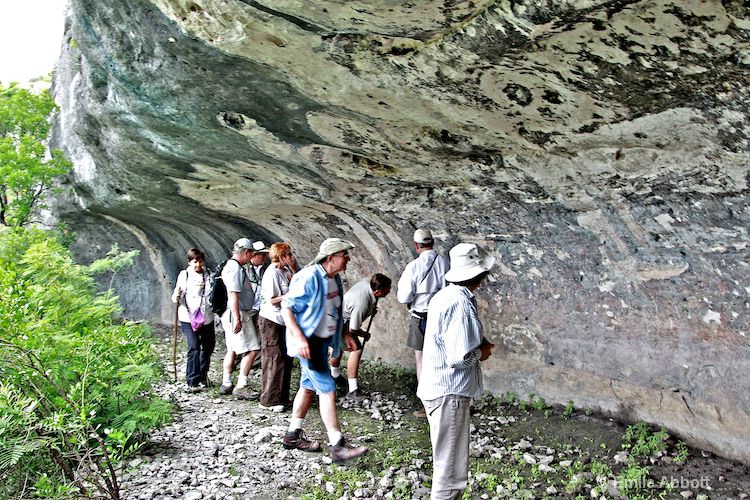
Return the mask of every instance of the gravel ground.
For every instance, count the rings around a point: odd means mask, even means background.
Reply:
[[[318,498],[428,498],[431,472],[431,455],[427,422],[411,415],[419,403],[413,395],[413,372],[370,365],[362,367],[361,383],[371,396],[362,402],[339,401],[342,430],[351,441],[369,446],[371,452],[346,467],[332,465],[325,446],[321,454],[282,449],[281,439],[288,425],[289,412],[275,413],[261,409],[256,402],[242,401],[230,396],[220,396],[215,388],[197,394],[186,393],[183,382],[166,382],[157,390],[166,398],[176,402],[175,422],[151,434],[149,442],[129,462],[120,478],[123,498],[133,499]],[[664,449],[636,462],[621,445],[626,425],[582,409],[551,408],[538,400],[534,405],[512,398],[494,398],[489,395],[476,403],[472,420],[470,498],[625,498],[620,491],[625,475],[648,471],[635,479],[629,498],[745,499],[750,491],[750,468],[695,449],[685,448],[686,461],[679,460],[679,442],[672,438],[664,439]],[[305,428],[308,434],[325,444],[326,436],[316,407],[311,408]],[[219,374],[223,346],[218,344],[212,373]],[[250,386],[259,388],[260,369],[251,373]]]

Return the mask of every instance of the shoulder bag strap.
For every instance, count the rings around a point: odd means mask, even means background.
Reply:
[[[427,270],[423,276],[418,283],[418,285],[420,284],[426,279],[435,263],[436,259],[437,261],[438,255],[435,251],[435,255],[430,264]]]

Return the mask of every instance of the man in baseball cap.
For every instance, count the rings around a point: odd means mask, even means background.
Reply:
[[[252,241],[247,238],[240,238],[233,245],[232,256],[222,268],[221,277],[227,291],[227,307],[221,317],[221,322],[225,335],[226,352],[223,365],[223,375],[220,393],[225,395],[231,393],[242,399],[257,399],[257,392],[252,391],[248,385],[248,376],[253,363],[259,352],[261,346],[253,318],[253,306],[255,302],[255,296],[254,289],[243,266],[249,265],[254,254]],[[240,363],[240,370],[236,387],[232,382],[232,373],[235,361],[237,356],[242,356]]]
[[[409,309],[410,319],[407,341],[407,346],[414,350],[417,380],[419,381],[421,369],[425,327],[427,319],[428,305],[431,299],[445,284],[444,276],[449,267],[448,260],[433,249],[434,239],[430,229],[418,228],[413,235],[414,249],[417,254],[417,258],[410,262],[406,267],[398,282],[397,289],[397,298],[400,303],[406,304]],[[413,413],[416,417],[426,418],[424,410],[420,409]]]

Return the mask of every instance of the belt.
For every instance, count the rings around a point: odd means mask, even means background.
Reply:
[[[412,316],[418,317],[418,318],[422,319],[426,319],[427,317],[427,312],[423,312],[411,311]]]

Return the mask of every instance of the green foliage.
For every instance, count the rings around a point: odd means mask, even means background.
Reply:
[[[687,447],[684,442],[678,441],[676,445],[676,449],[674,457],[674,462],[678,464],[682,464],[686,462],[688,458],[689,453]]]
[[[548,409],[545,399],[532,393],[533,394],[529,394],[529,403],[532,408],[538,411],[544,411]]]
[[[575,409],[574,402],[571,400],[569,400],[566,405],[563,412],[563,417],[564,419],[568,419],[572,416]]]
[[[138,448],[144,434],[169,420],[171,407],[152,392],[152,385],[161,375],[161,368],[149,331],[142,325],[116,320],[120,309],[117,298],[108,292],[97,294],[92,273],[101,270],[101,262],[88,267],[75,264],[66,248],[54,237],[35,230],[7,229],[0,232],[0,331],[4,332],[0,347],[0,498],[49,497],[116,497],[118,489],[114,467]]]
[[[632,458],[647,458],[666,450],[669,437],[668,433],[663,428],[656,432],[652,432],[650,425],[644,422],[628,426],[622,440],[622,449],[627,450]]]
[[[334,499],[341,498],[345,492],[349,492],[349,496],[353,496],[353,492],[363,484],[365,484],[371,479],[372,475],[368,472],[353,468],[342,467],[333,465],[327,472],[323,474],[322,479],[323,486],[310,489],[302,498],[306,500],[323,499]]]
[[[103,274],[111,271],[110,284],[111,289],[116,273],[133,265],[139,253],[138,249],[123,253],[120,252],[118,243],[114,243],[108,252],[105,258],[97,260],[89,265],[88,269],[91,274]]]
[[[650,481],[649,476],[650,468],[643,465],[643,467],[631,464],[616,477],[618,487],[618,491],[623,495],[632,498],[636,498],[640,491],[649,488]],[[649,498],[649,496],[645,496],[644,498]]]
[[[75,242],[77,235],[70,227],[67,223],[63,222],[59,222],[55,228],[54,234],[60,244],[69,249],[71,245]]]
[[[35,211],[44,207],[44,198],[56,178],[68,172],[71,165],[63,156],[61,150],[54,150],[46,157],[47,150],[46,143],[50,128],[48,117],[55,108],[54,101],[47,90],[37,94],[14,85],[7,87],[0,86],[0,225],[20,227],[27,225]]]
[[[602,476],[607,477],[612,474],[612,470],[607,464],[597,461],[593,461],[590,466],[592,475],[596,478]]]

